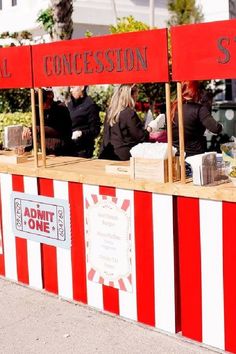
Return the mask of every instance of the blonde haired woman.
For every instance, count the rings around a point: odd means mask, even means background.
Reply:
[[[99,158],[103,159],[118,160],[130,160],[130,149],[137,144],[148,140],[149,136],[149,132],[156,130],[156,120],[152,121],[145,130],[142,123],[135,110],[135,102],[138,96],[138,89],[136,85],[122,84],[115,91],[111,99],[106,116],[104,124],[104,135]]]

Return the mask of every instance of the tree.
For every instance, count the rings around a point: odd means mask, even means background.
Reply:
[[[54,23],[53,12],[52,7],[50,7],[44,10],[41,10],[36,20],[50,36],[51,40],[53,39],[53,31]]]
[[[64,40],[71,39],[73,31],[73,23],[72,19],[73,7],[73,0],[51,0],[51,7],[44,10],[41,10],[36,20],[50,36],[51,40]]]
[[[71,39],[73,31],[73,23],[72,19],[73,7],[73,0],[51,0],[52,9],[53,17],[53,21],[52,34],[53,40],[64,40]]]
[[[21,31],[23,32],[13,32],[15,33],[4,32],[0,34],[0,39],[6,40],[6,41],[5,45],[3,43],[3,46],[7,46],[21,45],[30,44],[30,43],[32,40],[32,35],[30,32],[26,31]]]
[[[111,25],[109,29],[111,34],[117,33],[132,32],[146,30],[150,29],[150,27],[146,24],[140,21],[134,20],[136,19],[132,16],[127,16],[129,17],[118,18],[117,20],[117,24],[115,25]]]
[[[67,40],[71,39],[73,31],[73,23],[72,19],[73,7],[73,0],[51,0],[51,6],[47,9],[40,12],[37,20],[48,34],[49,34],[52,41]],[[58,87],[53,89],[55,98],[57,100],[65,101],[69,95],[69,87]]]
[[[171,26],[180,25],[185,24],[198,23],[203,21],[203,15],[201,7],[197,5],[195,0],[169,0],[168,3],[168,10],[170,11],[171,15],[169,22],[168,20],[168,25]]]

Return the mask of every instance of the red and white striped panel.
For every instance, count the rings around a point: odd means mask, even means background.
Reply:
[[[64,298],[80,301],[99,309],[112,312],[121,316],[147,324],[169,332],[176,332],[175,287],[174,259],[173,220],[173,196],[165,196],[150,193],[87,185],[83,186],[79,183],[59,181],[40,178],[17,176],[5,174],[1,174],[1,193],[4,206],[2,213],[5,273],[6,277],[29,285],[39,289],[43,288]],[[131,223],[131,236],[132,292],[119,290],[113,287],[88,280],[88,271],[86,264],[84,203],[92,194],[114,196],[122,200],[126,199],[130,200]],[[11,191],[18,191],[69,200],[70,205],[71,217],[72,246],[70,250],[22,239],[13,234],[11,228],[11,218],[10,197]]]
[[[41,255],[40,246],[38,243],[20,238],[13,234],[12,229],[12,218],[10,204],[10,198],[12,191],[26,192],[32,194],[37,194],[37,179],[33,177],[26,177],[1,173],[0,177],[1,193],[1,201],[3,206],[2,211],[2,229],[4,248],[4,254],[5,276],[10,279],[24,283],[38,289],[42,289]]]
[[[178,197],[178,207],[180,267],[181,305],[182,333],[189,338],[197,340],[209,345],[232,352],[236,352],[236,339],[235,335],[236,327],[236,287],[234,279],[236,272],[236,240],[235,225],[236,203],[232,203],[216,201],[202,200],[191,198]]]
[[[71,215],[71,221],[72,245],[71,249],[63,249],[58,247],[42,244],[42,260],[43,280],[44,288],[48,291],[67,299],[71,299],[87,303],[85,265],[85,252],[84,237],[83,214],[83,205],[82,188],[81,184],[40,178],[38,181],[39,195],[54,197],[61,199],[69,200]]]
[[[132,272],[132,292],[124,291],[89,280],[89,267],[87,270],[87,296],[89,305],[99,309],[112,312],[124,317],[144,323],[172,333],[176,332],[175,295],[174,252],[173,227],[173,212],[172,197],[143,192],[135,192],[128,190],[123,190],[110,187],[102,187],[87,185],[83,185],[84,203],[84,209],[86,200],[91,200],[93,195],[107,195],[119,198],[130,200],[131,216]]]
[[[1,276],[5,276],[5,269],[4,254],[3,237],[2,219],[2,206],[1,189],[1,173],[0,175],[0,245],[0,274]]]

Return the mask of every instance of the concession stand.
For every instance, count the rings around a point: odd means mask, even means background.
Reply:
[[[79,301],[100,310],[114,313],[128,319],[137,321],[173,333],[179,331],[178,314],[178,304],[176,300],[176,285],[173,222],[173,196],[157,192],[156,183],[138,182],[125,175],[110,176],[104,171],[108,161],[83,159],[68,157],[47,157],[45,161],[29,161],[19,164],[0,164],[1,206],[1,222],[3,246],[0,271],[3,276],[38,289],[44,289],[65,299]],[[46,44],[32,46],[32,57],[33,87],[38,88],[45,86],[117,83],[164,82],[169,93],[169,78],[167,36],[167,30],[163,29]]]
[[[180,276],[181,320],[182,335],[187,337],[227,351],[236,352],[236,339],[235,335],[236,321],[236,290],[233,279],[236,269],[235,216],[236,210],[235,188],[230,184],[226,184],[219,187],[209,187],[200,197],[193,194],[191,198],[184,197],[182,193],[176,198],[178,227]],[[235,36],[236,20],[172,27],[171,32],[172,54],[172,81],[223,79],[236,77],[235,65],[236,55]]]
[[[0,163],[0,224],[2,246],[0,252],[0,274],[8,279],[55,294],[68,300],[81,302],[101,311],[107,311],[127,319],[136,321],[170,333],[179,333],[188,338],[225,350],[236,352],[236,340],[234,334],[236,326],[236,288],[232,279],[236,266],[236,243],[234,235],[234,224],[236,208],[236,190],[231,183],[214,186],[196,186],[185,179],[183,126],[181,111],[181,81],[233,77],[235,69],[233,63],[236,54],[234,36],[235,21],[176,27],[171,29],[173,81],[178,82],[181,180],[173,183],[172,158],[172,139],[170,113],[170,92],[167,33],[166,29],[154,30],[59,42],[18,48],[0,49],[0,62],[4,68],[4,77],[0,79],[0,87],[23,87],[38,88],[50,86],[118,83],[165,82],[168,138],[168,183],[158,183],[151,179],[135,179],[129,174],[107,174],[106,166],[113,161],[67,157],[43,157],[41,162],[37,157],[37,148],[34,148],[34,159],[18,164]],[[10,57],[14,63],[25,50],[29,54],[28,65],[19,71],[16,65],[11,65]],[[32,91],[32,116],[35,120],[34,95]],[[28,81],[24,83],[18,81],[23,76],[25,80],[29,71]],[[36,137],[33,123],[33,140],[37,146]],[[15,55],[11,50],[19,50]]]

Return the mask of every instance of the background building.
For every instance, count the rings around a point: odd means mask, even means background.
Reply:
[[[197,0],[196,3],[202,7],[202,9],[204,16],[204,22],[218,21],[223,20],[227,20],[230,18],[229,9],[229,4],[230,0],[222,0],[218,1],[206,0]]]
[[[73,15],[74,29],[73,38],[83,37],[85,32],[89,31],[96,35],[108,33],[109,25],[114,24],[116,17],[124,17],[132,15],[138,20],[150,24],[150,19],[149,0],[74,0],[74,10]],[[0,34],[7,31],[11,33],[26,30],[30,31],[35,36],[42,35],[44,32],[36,21],[37,17],[41,9],[46,9],[50,4],[50,0],[0,0]],[[236,13],[235,0],[223,0],[219,1],[205,0],[197,0],[197,4],[201,5],[203,12],[205,22],[230,19],[230,9]],[[166,27],[166,23],[169,18],[167,7],[168,0],[154,0],[154,25],[160,28]]]
[[[83,37],[87,30],[97,35],[108,33],[109,25],[115,24],[116,15],[119,17],[125,17],[131,15],[135,16],[135,19],[149,24],[149,0],[78,0],[74,0],[74,8],[73,15],[74,29],[73,38]],[[0,34],[7,31],[11,33],[26,30],[30,31],[34,35],[40,35],[44,33],[36,21],[37,17],[41,9],[46,9],[50,4],[50,0],[0,0]],[[154,5],[155,3],[155,25],[161,28],[165,27],[169,16],[167,8],[167,0],[155,0]]]

